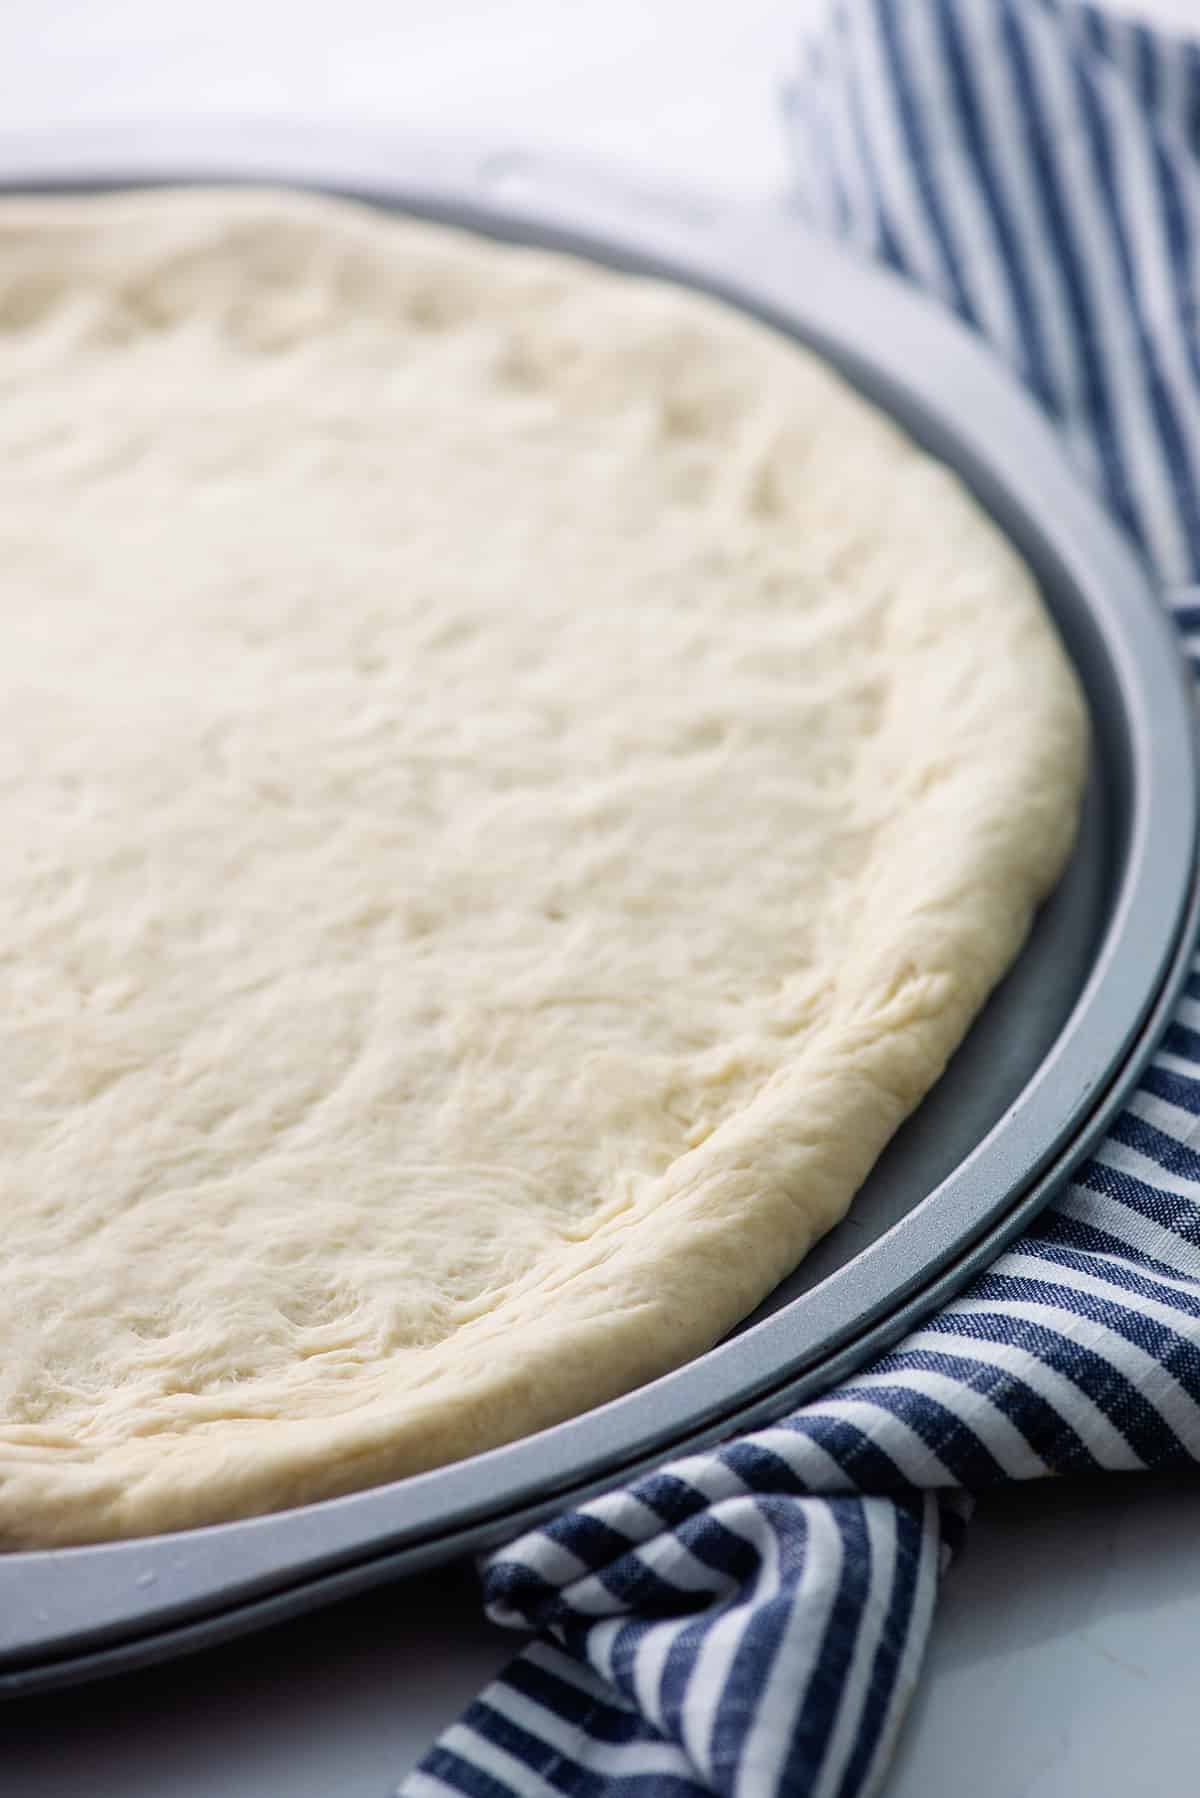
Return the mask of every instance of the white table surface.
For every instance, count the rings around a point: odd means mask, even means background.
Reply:
[[[74,121],[236,115],[384,122],[495,134],[497,144],[567,148],[648,175],[760,198],[780,191],[788,172],[773,99],[803,0],[613,0],[598,8],[556,0],[236,0],[0,0],[0,127],[8,130]],[[924,1683],[910,1717],[884,1798],[1167,1798],[1200,1790],[1200,1478],[1009,1490],[984,1501],[944,1593]],[[394,1587],[198,1658],[73,1693],[0,1709],[0,1795],[15,1798],[382,1798],[509,1652],[514,1641],[479,1619],[469,1575],[460,1570]],[[1200,23],[1200,0],[1123,0],[1127,7],[1177,24]]]

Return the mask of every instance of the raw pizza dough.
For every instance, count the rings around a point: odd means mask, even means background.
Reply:
[[[4,1223],[0,1342],[0,1542],[40,1546],[160,1531],[291,1505],[440,1464],[550,1424],[656,1376],[715,1343],[841,1215],[887,1139],[936,1078],[1062,867],[1075,827],[1086,735],[1078,688],[1023,566],[956,483],[812,357],[719,305],[671,288],[314,198],[195,192],[7,204],[0,215],[0,806],[0,1160]]]

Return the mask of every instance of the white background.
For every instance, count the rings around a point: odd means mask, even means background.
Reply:
[[[323,117],[493,130],[502,138],[562,146],[699,185],[759,193],[778,190],[787,176],[773,100],[799,17],[826,0],[481,0],[75,0],[0,0],[0,122],[8,126],[64,119],[238,113]],[[1120,10],[1200,26],[1200,0],[1120,0]]]
[[[0,0],[0,132],[78,121],[233,114],[397,124],[495,137],[496,144],[568,148],[655,177],[762,198],[781,192],[788,172],[774,101],[803,0],[489,0],[343,0],[320,6],[282,0],[208,0],[204,6],[129,0]],[[928,1669],[885,1798],[1167,1798],[1199,1790],[1200,1482],[1111,1480],[1094,1488],[1006,1492],[985,1503],[944,1595]],[[444,1576],[382,1593],[183,1665],[0,1712],[0,1792],[28,1798],[381,1798],[508,1652],[510,1641],[480,1622],[466,1580]],[[1133,10],[1200,29],[1200,0],[1145,0]]]

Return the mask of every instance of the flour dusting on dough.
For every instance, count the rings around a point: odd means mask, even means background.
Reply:
[[[717,1341],[842,1213],[890,1134],[928,1088],[1020,943],[1071,844],[1086,735],[1075,682],[1025,570],[959,485],[812,357],[713,301],[316,198],[195,193],[6,204],[0,210],[0,673],[6,727],[0,737],[0,1169],[6,1234],[0,1293],[0,1543],[44,1545],[184,1527],[317,1498],[451,1460],[556,1421],[669,1369]]]

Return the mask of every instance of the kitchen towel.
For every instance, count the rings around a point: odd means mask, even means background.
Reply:
[[[963,1530],[972,1491],[1009,1480],[1170,1467],[1200,1462],[1200,967],[1157,1054],[1103,1146],[1039,1220],[959,1298],[858,1375],[774,1426],[682,1460],[567,1513],[487,1558],[482,1575],[489,1615],[534,1637],[406,1779],[403,1798],[702,1798],[859,1798],[880,1790],[933,1620],[939,1581]],[[796,145],[797,205],[820,227],[920,285],[988,341],[1057,427],[1074,462],[1146,558],[1194,655],[1199,654],[1200,534],[1200,47],[1073,0],[832,0],[806,27],[786,115]]]

